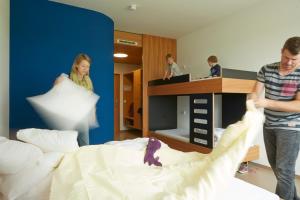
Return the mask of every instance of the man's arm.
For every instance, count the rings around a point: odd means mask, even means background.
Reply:
[[[254,100],[255,101],[259,100],[258,99],[261,95],[264,89],[264,83],[257,81],[256,81],[255,85],[251,94],[250,95],[250,99]]]
[[[256,101],[255,102],[256,107],[260,107],[267,108],[271,110],[277,111],[288,112],[300,112],[300,92],[298,92],[296,96],[296,99],[291,101],[280,101],[265,99],[260,99]]]
[[[266,99],[260,99],[259,97],[261,94],[264,88],[264,84],[260,82],[257,81],[253,91],[250,97],[252,100],[253,98],[256,107],[265,108],[276,111],[289,112],[300,112],[300,92],[297,93],[295,100],[289,101],[281,101]]]

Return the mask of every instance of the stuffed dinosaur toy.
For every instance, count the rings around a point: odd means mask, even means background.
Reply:
[[[162,166],[162,165],[159,161],[159,157],[154,158],[154,155],[157,150],[160,149],[161,145],[160,141],[154,138],[149,138],[148,144],[146,150],[145,156],[144,159],[144,163],[148,162],[148,165],[151,166],[152,164],[156,166]]]

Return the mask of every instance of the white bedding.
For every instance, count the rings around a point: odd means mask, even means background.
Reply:
[[[217,196],[214,200],[279,200],[279,197],[275,194],[268,191],[264,189],[251,184],[237,178],[232,178],[227,189],[222,193],[217,194]],[[45,179],[38,185],[23,196],[17,199],[18,200],[47,200],[50,198],[48,198],[50,190],[50,175],[52,176],[52,174],[51,174]],[[1,195],[0,198],[1,200]]]
[[[148,166],[143,163],[144,150],[131,149],[112,145],[87,146],[74,153],[65,155],[64,159],[54,174],[52,182],[50,198],[54,200],[75,199],[87,199],[91,200],[104,199],[114,199],[147,200],[158,199],[191,200],[195,199],[214,200],[217,194],[222,193],[224,186],[228,186],[239,164],[245,155],[252,142],[261,128],[263,121],[263,114],[256,110],[253,103],[247,103],[248,110],[242,121],[229,126],[225,131],[223,136],[214,150],[208,155],[196,153],[185,153],[171,149],[166,146],[162,146],[157,153],[163,166],[159,167]]]
[[[279,200],[279,197],[275,194],[269,191],[252,184],[246,182],[237,178],[233,177],[230,181],[227,189],[222,193],[217,194],[215,200]],[[121,141],[112,141],[105,144],[108,144],[122,146],[128,148],[136,150],[141,150],[145,148],[148,142],[148,138],[135,138],[137,139],[133,139]],[[220,133],[224,131],[224,129],[218,129]],[[163,147],[166,144],[162,143]]]
[[[171,149],[164,143],[156,154],[160,157],[163,167],[148,166],[143,163],[143,158],[148,139],[144,138],[119,142],[111,142],[104,145],[86,146],[81,148],[75,152],[65,154],[63,159],[58,168],[54,171],[50,193],[50,199],[56,200],[65,199],[79,200],[90,199],[88,200],[109,199],[127,199],[150,200],[154,199],[195,200],[243,199],[260,200],[278,200],[278,197],[267,191],[252,185],[236,179],[233,176],[240,162],[246,153],[249,146],[260,128],[258,123],[262,121],[262,115],[256,112],[252,106],[252,111],[247,113],[242,121],[232,125],[227,128],[217,147],[208,155],[200,154],[195,152],[191,153],[185,153]],[[48,199],[46,193],[50,190],[46,190],[51,174],[46,179],[34,185],[44,187],[38,188],[29,187],[32,188],[17,199],[41,199],[38,194],[43,195],[42,199]],[[51,165],[47,164],[47,168],[52,168],[59,159],[55,159]],[[29,173],[25,175],[30,177]]]
[[[248,200],[279,200],[278,196],[268,191],[243,181],[236,178],[232,178],[229,182],[228,188],[223,192],[217,194],[215,200],[241,200],[239,199]],[[17,200],[49,200],[50,184],[53,173],[50,174],[34,187],[33,187],[26,193],[20,196]],[[137,139],[121,141],[114,141],[106,143],[109,144],[134,150],[141,150],[145,148],[148,142],[148,138],[137,138]],[[0,194],[0,200],[6,199]],[[162,145],[165,146],[165,144]]]
[[[254,185],[246,182],[237,178],[232,178],[227,189],[222,193],[219,193],[215,199],[216,200],[279,200],[279,198],[277,195],[257,186]]]
[[[228,188],[222,193],[217,194],[215,200],[268,200],[279,200],[279,197],[275,194],[257,186],[246,182],[237,178],[233,177],[229,183]],[[133,139],[121,141],[114,141],[106,143],[107,144],[122,146],[128,148],[136,150],[140,150],[144,149],[147,144],[148,140],[148,138],[135,138],[137,139]],[[223,129],[219,129],[218,132],[222,132],[225,130]],[[163,147],[166,144],[162,143]]]
[[[237,178],[232,178],[232,179],[229,184],[227,189],[222,193],[217,194],[217,196],[214,200],[279,200],[279,197],[275,194],[268,191],[264,189],[251,184]],[[51,179],[53,174],[51,173],[39,184],[35,187],[33,188],[24,195],[17,199],[18,200],[48,200],[49,198],[50,186]],[[0,193],[0,200],[4,199],[3,198]]]

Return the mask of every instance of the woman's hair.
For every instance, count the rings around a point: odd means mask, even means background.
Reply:
[[[91,64],[91,58],[86,54],[81,53],[79,54],[78,54],[74,60],[72,67],[71,73],[72,72],[76,73],[78,72],[76,66],[79,65],[82,60],[85,60]]]
[[[83,77],[83,84],[80,80],[79,82],[78,74],[77,65],[79,65],[82,60],[85,60],[91,64],[91,59],[88,55],[81,53],[77,55],[73,63],[70,75],[70,79],[77,84],[78,84],[84,87],[89,90],[93,91],[93,84],[88,74]]]
[[[217,57],[213,55],[211,56],[209,56],[207,60],[209,62],[213,63],[217,63],[218,61]]]
[[[292,37],[286,40],[285,45],[284,43],[283,49],[287,49],[290,53],[294,55],[298,55],[300,52],[300,37],[295,36],[297,37]]]

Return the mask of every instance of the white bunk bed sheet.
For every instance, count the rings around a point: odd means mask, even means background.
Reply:
[[[177,139],[184,142],[189,142],[190,135],[189,130],[183,129],[177,128],[179,129],[174,129],[160,130],[156,130],[155,133],[170,137]]]
[[[155,133],[160,134],[165,136],[174,138],[180,140],[180,141],[189,142],[190,138],[190,131],[186,129],[176,128],[178,129],[172,129],[160,130],[156,130]],[[221,128],[215,128],[214,131],[214,147],[220,139],[223,134],[223,133],[225,129]]]

